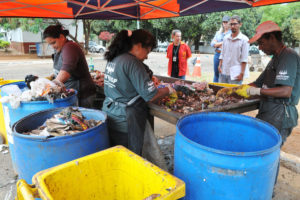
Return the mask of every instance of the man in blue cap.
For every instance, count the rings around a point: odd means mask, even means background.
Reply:
[[[214,77],[213,82],[218,82],[219,78],[219,73],[218,69],[219,63],[219,58],[221,53],[221,49],[223,42],[224,37],[231,34],[231,30],[229,28],[228,23],[230,19],[230,17],[226,15],[224,17],[223,15],[222,24],[220,30],[216,32],[216,33],[212,41],[211,42],[211,46],[215,48],[214,63]]]

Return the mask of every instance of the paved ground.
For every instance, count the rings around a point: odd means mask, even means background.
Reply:
[[[25,75],[32,74],[42,77],[48,76],[52,71],[52,60],[48,58],[38,58],[35,56],[16,56],[7,55],[0,57],[0,76],[6,80],[15,79],[24,79]],[[278,182],[275,189],[276,195],[274,199],[279,200],[296,200],[300,199],[300,175],[281,166],[280,170]],[[7,200],[12,200],[15,195],[15,183],[17,178],[13,171],[11,166],[9,153],[0,152],[0,199]],[[151,67],[155,74],[166,76],[167,66],[167,60],[164,53],[151,53],[146,63]],[[200,55],[200,58],[202,66],[202,78],[190,78],[190,79],[199,81],[204,80],[211,82],[213,74],[212,71],[212,55]],[[290,153],[300,156],[300,146],[298,145],[300,140],[300,129],[298,125],[284,146],[283,149]],[[155,132],[158,137],[165,137],[169,135],[173,135],[176,131],[175,126],[156,118],[155,119]],[[106,63],[102,56],[98,54],[88,55],[93,56],[95,64],[95,69],[104,70]],[[259,72],[251,72],[250,78],[244,81],[246,83],[250,82],[256,78],[259,74]],[[193,65],[189,61],[189,68],[191,74],[193,71]],[[255,116],[255,112],[245,113],[251,116]],[[269,58],[265,58],[262,62],[266,63]]]

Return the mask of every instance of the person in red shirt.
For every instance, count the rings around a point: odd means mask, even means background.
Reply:
[[[167,51],[167,58],[169,59],[168,66],[168,75],[175,78],[185,79],[185,77],[187,69],[187,59],[192,56],[191,55],[191,51],[188,45],[181,41],[181,31],[179,30],[173,30],[172,33],[172,38],[173,42],[168,46]]]

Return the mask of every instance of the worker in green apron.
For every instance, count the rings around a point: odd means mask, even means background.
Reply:
[[[257,118],[261,119],[271,124],[277,128],[282,138],[282,145],[286,140],[286,139],[291,133],[293,128],[297,125],[298,117],[298,112],[296,106],[299,102],[300,90],[300,56],[293,50],[285,46],[282,40],[282,33],[279,26],[275,23],[271,21],[266,21],[259,25],[256,30],[256,34],[249,41],[250,43],[257,42],[261,50],[268,55],[274,55],[266,68],[258,78],[256,81],[250,84],[251,87],[246,90],[249,95],[260,95],[261,97],[259,111]]]
[[[253,86],[246,89],[249,96],[259,95],[261,98],[258,115],[256,117],[269,123],[277,128],[282,138],[282,142],[281,145],[283,145],[287,138],[291,133],[293,128],[297,126],[298,116],[298,112],[296,106],[299,102],[300,90],[300,57],[295,51],[290,48],[287,48],[282,40],[282,33],[279,26],[275,23],[271,21],[265,21],[257,27],[255,36],[249,40],[249,43],[253,43],[257,41],[260,50],[261,50],[268,55],[272,55],[272,58],[265,69],[255,82],[248,85]],[[275,183],[276,185],[279,171],[280,163],[278,163],[277,172]],[[275,196],[274,190],[272,197]]]
[[[170,85],[164,88],[157,89],[152,80],[152,72],[143,62],[151,51],[156,45],[156,41],[152,34],[145,30],[140,29],[130,32],[132,31],[123,30],[117,34],[111,45],[108,48],[108,52],[105,53],[105,57],[108,62],[105,70],[104,85],[105,99],[103,105],[103,111],[107,112],[108,118],[108,125],[111,145],[123,145],[139,155],[142,155],[145,133],[152,130],[151,129],[148,119],[149,114],[147,104],[147,102],[153,102],[175,91]]]

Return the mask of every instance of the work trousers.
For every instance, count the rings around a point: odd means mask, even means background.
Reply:
[[[230,75],[228,75],[220,74],[219,77],[219,82],[222,83],[236,84],[240,84],[238,85],[242,84],[242,79],[241,81],[231,80],[231,79]]]

